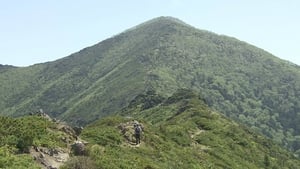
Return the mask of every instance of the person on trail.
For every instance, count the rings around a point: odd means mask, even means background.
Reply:
[[[136,145],[140,144],[140,139],[142,130],[140,125],[138,124],[134,124],[134,132],[136,141]]]

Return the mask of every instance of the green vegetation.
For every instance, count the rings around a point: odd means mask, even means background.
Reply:
[[[248,168],[297,169],[300,164],[300,160],[271,140],[240,124],[234,122],[218,112],[211,110],[199,95],[187,89],[180,89],[171,96],[166,98],[152,91],[136,96],[127,107],[113,115],[94,122],[85,127],[80,136],[88,143],[83,156],[73,156],[60,168],[65,169],[79,168],[84,169],[97,169],[142,168],[149,169],[172,168],[193,168],[198,169],[217,168]],[[20,118],[0,117],[0,168],[19,169],[31,168],[35,169],[40,168],[28,152],[31,146],[54,148],[58,147],[65,148],[69,146],[63,139],[71,136],[61,131],[63,123],[55,123],[44,117],[33,115]],[[137,120],[143,125],[142,142],[138,147],[130,140],[133,120]]]
[[[14,152],[14,148],[7,146],[0,146],[0,168],[3,169],[28,169],[28,168],[32,169],[36,169],[40,168],[33,160],[33,158],[28,155],[21,154],[17,154]]]
[[[149,169],[168,168],[212,168],[216,169],[221,168],[249,168],[253,169],[258,168],[287,168],[294,169],[298,168],[300,164],[300,160],[295,158],[292,154],[281,148],[270,140],[252,131],[247,128],[228,119],[219,113],[211,110],[207,106],[197,95],[190,91],[186,90],[180,90],[174,95],[147,109],[141,109],[145,103],[137,100],[156,100],[159,96],[154,94],[137,96],[137,99],[132,102],[131,106],[125,109],[119,114],[124,116],[112,116],[104,118],[89,125],[82,132],[81,137],[89,142],[88,151],[88,155],[83,157],[74,157],[62,168],[67,169],[77,166],[93,168],[108,168],[112,169],[127,168],[145,168]],[[144,125],[144,131],[142,137],[142,142],[140,146],[132,146],[123,136],[119,127],[122,124],[129,124],[133,119],[137,119]]]
[[[0,168],[15,169],[26,169],[31,168],[33,169],[40,168],[34,161],[32,157],[29,153],[31,147],[41,147],[54,148],[59,147],[66,148],[68,144],[61,139],[68,136],[63,132],[58,130],[57,125],[47,119],[40,116],[27,116],[20,118],[13,118],[0,116]]]
[[[20,118],[0,117],[0,118],[0,145],[2,146],[7,145],[16,148],[20,152],[27,152],[30,146],[34,146],[57,147],[66,147],[66,144],[60,139],[64,136],[63,132],[48,129],[56,129],[56,124],[42,117],[38,116],[27,116]]]
[[[34,65],[29,67],[19,68],[0,65],[0,108],[3,115],[19,116],[42,109],[54,117],[62,119],[73,124],[84,125],[120,110],[125,107],[137,96],[148,91],[155,91],[164,97],[168,97],[179,88],[186,88],[198,91],[209,106],[223,113],[228,117],[238,121],[264,134],[299,155],[300,151],[300,69],[297,65],[281,60],[262,50],[239,40],[225,36],[221,36],[210,32],[197,29],[173,18],[165,17],[160,17],[128,30],[120,34],[57,61]],[[147,105],[143,109],[156,104],[158,99]],[[171,114],[171,108],[166,113]],[[156,122],[161,118],[156,117]]]

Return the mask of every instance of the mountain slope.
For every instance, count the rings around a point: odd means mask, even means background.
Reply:
[[[4,72],[13,68],[16,68],[14,66],[6,65],[1,65],[0,63],[0,72]]]
[[[211,110],[207,106],[196,94],[188,90],[180,90],[167,99],[163,99],[159,96],[154,94],[149,94],[138,97],[133,101],[129,107],[120,112],[123,116],[112,116],[104,118],[89,125],[82,132],[81,137],[89,141],[88,156],[89,161],[93,161],[91,168],[180,168],[230,168],[234,169],[243,168],[298,168],[300,163],[299,159],[295,159],[292,155],[264,137],[226,118],[219,113]],[[133,120],[138,120],[143,125],[142,143],[138,146],[132,145],[131,135],[130,131],[133,126]],[[84,163],[80,161],[71,159],[64,168],[71,168]],[[149,105],[145,110],[144,104],[149,104],[142,100],[153,100],[156,104]]]
[[[0,106],[2,114],[16,116],[42,109],[54,117],[61,118],[73,123],[83,125],[119,110],[127,105],[135,96],[148,91],[154,91],[163,96],[169,96],[179,88],[188,88],[199,91],[209,105],[225,114],[229,117],[240,121],[260,131],[295,152],[300,149],[300,127],[299,123],[300,117],[300,70],[299,66],[283,61],[260,49],[239,40],[194,28],[176,19],[168,17],[160,17],[144,23],[106,40],[57,61],[34,65],[29,67],[9,69],[0,73]]]

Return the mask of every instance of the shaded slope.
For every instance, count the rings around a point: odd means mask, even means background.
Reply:
[[[292,150],[296,151],[300,149],[300,126],[298,122],[300,118],[299,112],[300,108],[300,73],[299,66],[283,61],[262,50],[233,38],[222,36],[206,31],[196,29],[176,19],[168,17],[160,17],[144,23],[90,47],[84,49],[65,58],[55,61],[23,68],[8,69],[0,74],[0,107],[3,113],[16,116],[41,109],[56,117],[65,119],[75,124],[86,124],[96,119],[112,113],[126,106],[136,95],[153,90],[164,96],[169,96],[179,88],[189,88],[199,91],[208,104],[232,118],[240,121],[262,132],[266,135]]]
[[[264,137],[226,118],[217,112],[210,110],[198,96],[190,91],[182,90],[167,99],[165,99],[158,104],[154,104],[146,109],[141,108],[147,102],[137,101],[120,113],[124,115],[131,116],[133,118],[114,116],[102,119],[87,126],[84,130],[81,136],[90,142],[89,154],[88,158],[95,162],[94,167],[98,168],[197,168],[297,168],[300,164],[299,160],[294,158],[292,155]],[[137,119],[144,125],[144,132],[142,138],[142,144],[138,147],[133,147],[126,144],[127,140],[121,131],[120,125],[130,123],[133,119]],[[152,95],[144,95],[143,98],[147,100],[158,100]],[[77,162],[73,161],[73,165]]]

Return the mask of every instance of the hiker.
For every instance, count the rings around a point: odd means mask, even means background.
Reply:
[[[140,144],[140,139],[142,130],[139,124],[134,124],[134,132],[136,141],[136,145]]]

